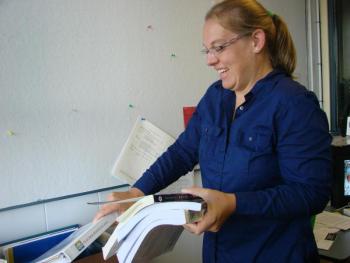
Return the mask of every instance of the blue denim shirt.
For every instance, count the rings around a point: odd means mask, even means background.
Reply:
[[[204,236],[203,251],[203,262],[312,262],[317,259],[317,251],[310,222],[311,215],[321,212],[329,199],[331,176],[330,146],[331,140],[326,116],[319,106],[316,96],[281,71],[275,70],[259,81],[245,97],[245,102],[233,113],[235,106],[235,93],[222,87],[220,80],[210,86],[200,102],[186,129],[168,149],[143,175],[134,185],[146,194],[155,193],[188,172],[199,162],[201,171],[203,187],[236,194],[237,202],[236,210],[228,219],[218,233],[206,232]]]

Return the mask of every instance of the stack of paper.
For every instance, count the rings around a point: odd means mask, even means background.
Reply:
[[[196,222],[204,215],[206,208],[206,204],[201,200],[166,202],[142,205],[143,202],[147,203],[147,196],[144,200],[140,200],[132,206],[121,216],[117,220],[119,223],[103,249],[103,253],[104,259],[108,259],[112,255],[117,254],[119,262],[136,262],[139,260],[147,261],[164,253],[172,250],[183,230],[182,224]]]
[[[346,230],[350,229],[350,218],[337,213],[333,213],[324,211],[322,213],[316,216],[316,222],[314,228],[314,235],[316,240],[317,246],[320,249],[329,250],[336,238],[336,233],[341,230]]]

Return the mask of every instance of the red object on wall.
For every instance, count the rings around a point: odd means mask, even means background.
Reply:
[[[192,115],[196,109],[196,107],[192,106],[185,106],[184,108],[183,106],[183,111],[184,127],[186,128],[188,123],[192,116]]]

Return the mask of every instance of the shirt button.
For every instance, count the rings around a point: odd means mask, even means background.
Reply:
[[[244,106],[240,106],[239,108],[242,112],[244,110]]]
[[[249,137],[248,140],[251,141],[252,141],[252,137]]]

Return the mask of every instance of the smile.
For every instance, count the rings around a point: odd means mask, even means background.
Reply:
[[[228,69],[217,69],[217,72],[220,74],[224,73],[228,71]]]

